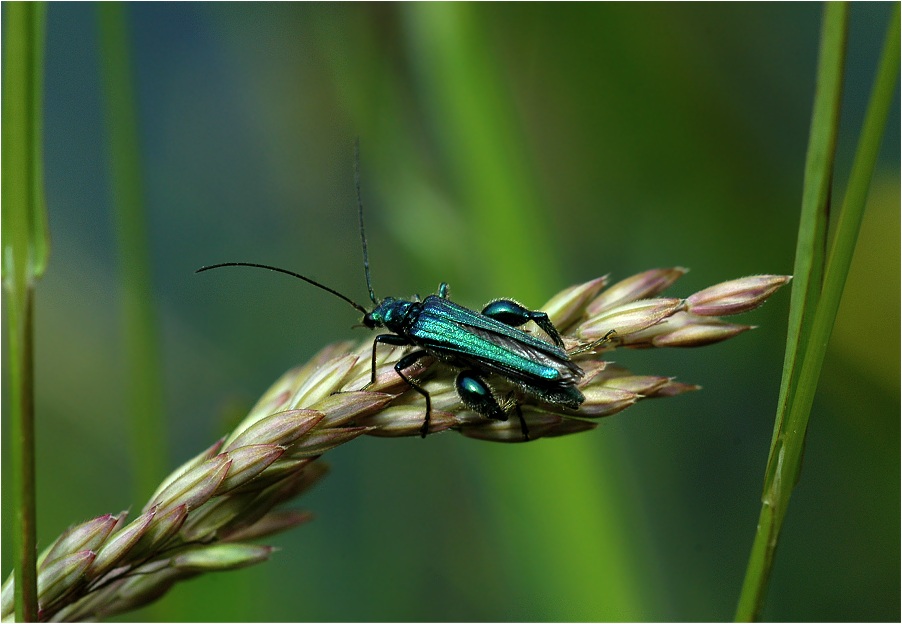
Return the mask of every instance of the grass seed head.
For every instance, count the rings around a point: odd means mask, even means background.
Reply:
[[[41,555],[38,582],[41,620],[81,620],[102,618],[142,606],[164,594],[175,583],[206,572],[235,569],[267,560],[273,549],[246,542],[307,522],[309,514],[277,508],[318,483],[327,470],[318,456],[363,434],[387,437],[418,436],[425,414],[424,400],[393,369],[406,350],[387,346],[376,351],[376,380],[371,384],[372,340],[356,345],[346,342],[328,345],[305,364],[287,371],[269,388],[234,431],[188,461],[164,479],[139,516],[126,525],[127,513],[100,516],[67,530]],[[683,299],[658,296],[687,271],[679,267],[649,270],[621,281],[606,289],[606,276],[562,290],[543,307],[563,337],[565,345],[584,373],[579,385],[585,399],[578,410],[544,403],[508,380],[488,378],[502,405],[519,405],[532,440],[576,434],[596,428],[594,420],[620,412],[644,398],[671,397],[700,388],[662,375],[637,374],[605,361],[600,356],[615,349],[700,346],[730,338],[751,327],[724,322],[719,317],[754,309],[789,281],[789,277],[764,275],[724,282]],[[455,431],[467,437],[496,442],[524,442],[519,419],[511,413],[507,421],[489,420],[462,406],[454,386],[456,372],[448,366],[436,366],[432,358],[424,358],[405,372],[418,379],[432,399],[430,432]],[[0,615],[6,621],[14,612],[13,575],[1,586]],[[537,332],[530,322],[523,331]]]

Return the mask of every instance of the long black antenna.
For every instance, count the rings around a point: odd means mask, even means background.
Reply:
[[[197,273],[224,267],[243,266],[266,269],[293,276],[324,290],[336,296],[352,305],[357,310],[365,315],[369,312],[362,306],[341,293],[312,279],[295,272],[270,265],[242,262],[229,262],[200,267],[196,272]]]
[[[368,289],[370,298],[373,303],[378,305],[372,286],[368,259],[367,242],[365,233],[363,213],[363,207],[360,184],[359,137],[356,137],[354,147],[354,174],[355,186],[357,198],[360,230],[362,245],[366,284]]]

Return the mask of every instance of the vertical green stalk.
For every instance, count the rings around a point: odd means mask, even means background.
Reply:
[[[472,243],[478,247],[488,282],[514,290],[525,300],[539,303],[558,281],[559,266],[547,243],[548,211],[541,204],[520,130],[516,125],[517,114],[504,86],[504,80],[480,23],[484,11],[470,4],[415,3],[406,6],[405,16],[411,38],[412,58],[418,64],[419,78],[425,86],[423,93],[430,101],[435,130],[463,196],[461,205],[470,211]],[[523,249],[529,249],[529,272],[523,269]]]
[[[761,609],[777,543],[792,491],[799,473],[806,431],[822,365],[852,259],[869,187],[899,73],[900,40],[899,7],[897,3],[892,14],[876,80],[866,114],[848,186],[823,276],[823,285],[819,297],[816,291],[819,274],[818,262],[797,259],[797,268],[807,263],[808,274],[802,274],[808,289],[803,296],[794,294],[791,329],[774,437],[766,475],[761,513],[736,614],[737,621],[749,621],[757,617]],[[828,2],[825,11],[825,22],[809,159],[809,168],[818,169],[818,185],[807,175],[797,256],[818,256],[809,243],[816,238],[808,235],[825,231],[826,212],[817,204],[825,198],[823,184],[832,180],[832,146],[825,151],[827,135],[836,130],[825,127],[838,121],[839,97],[833,90],[841,79],[845,35],[848,7]],[[809,211],[823,212],[815,217]],[[819,218],[824,224],[812,225]],[[832,85],[830,89],[820,89],[827,84]],[[817,201],[810,197],[820,193]],[[827,160],[819,159],[829,152]]]
[[[9,340],[12,424],[11,428],[15,518],[15,615],[17,621],[37,621],[35,466],[33,326],[35,281],[43,274],[48,258],[48,240],[43,181],[42,148],[43,70],[46,6],[40,3],[5,3],[4,66],[2,101],[2,221],[3,239],[2,278],[5,295]]]
[[[128,392],[128,412],[131,417],[131,454],[133,458],[133,485],[136,501],[146,496],[154,489],[165,468],[165,434],[162,422],[162,388],[158,330],[153,305],[152,286],[142,186],[136,105],[125,6],[119,2],[98,4],[100,35],[100,54],[108,134],[108,152],[119,262],[122,305],[123,341],[127,362]]]
[[[434,115],[433,126],[462,192],[462,205],[469,209],[474,253],[484,260],[486,282],[536,304],[557,280],[558,267],[547,241],[547,211],[542,205],[517,122],[517,116],[479,18],[485,13],[470,4],[414,3],[404,6],[412,58],[418,64],[419,78]],[[487,488],[503,494],[492,497],[501,534],[511,541],[506,547],[523,582],[543,585],[545,591],[560,598],[539,619],[612,620],[642,619],[654,609],[642,597],[643,574],[625,506],[610,503],[623,497],[615,478],[617,461],[608,454],[599,454],[596,442],[574,440],[565,447],[539,444],[529,450],[533,464],[555,469],[535,472],[521,488],[505,482]],[[539,543],[503,525],[509,509],[515,508],[523,526],[541,526],[547,522],[548,510],[565,506],[572,513],[557,522],[558,541]],[[496,465],[484,471],[489,479],[502,472]],[[523,249],[529,250],[529,270],[523,268]],[[545,576],[546,569],[559,571]]]
[[[833,170],[840,119],[848,28],[848,3],[831,2],[825,5],[822,28],[818,70],[803,185],[803,194],[796,254],[786,353],[784,359],[784,370],[790,377],[781,385],[780,418],[785,416],[783,410],[796,386],[798,356],[804,353],[808,343],[812,318],[821,294],[827,245],[827,235],[832,197]],[[781,427],[775,427],[772,443],[776,440]]]

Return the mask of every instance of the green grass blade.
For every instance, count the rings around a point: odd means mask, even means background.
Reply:
[[[810,333],[811,322],[821,294],[836,145],[839,125],[848,25],[848,5],[841,3],[828,3],[824,10],[817,79],[805,173],[787,342],[777,414],[765,478],[759,522],[736,615],[736,620],[753,620],[760,609],[772,563],[773,546],[768,539],[775,527],[774,506],[771,496],[775,480],[783,475],[779,471],[788,405],[797,386],[800,367],[800,354],[804,354]]]
[[[125,5],[118,3],[102,3],[98,6],[100,31],[101,65],[108,134],[108,153],[120,270],[122,304],[123,342],[126,354],[128,375],[128,412],[131,417],[131,455],[133,459],[133,486],[137,500],[150,494],[164,472],[166,464],[166,447],[162,416],[164,412],[159,345],[160,341],[155,314],[141,173],[137,115]]]
[[[23,292],[25,287],[43,274],[49,255],[49,240],[43,184],[43,117],[43,53],[45,34],[46,5],[9,3],[5,15],[7,40],[4,48],[3,117],[2,141],[4,151],[2,197],[4,208],[2,212],[3,238],[3,282],[8,291]]]
[[[560,284],[558,267],[548,242],[549,212],[540,202],[541,193],[530,170],[526,147],[516,123],[517,112],[504,88],[504,79],[494,62],[480,18],[486,13],[469,4],[407,4],[405,16],[412,54],[433,116],[433,126],[462,197],[461,205],[469,211],[467,221],[475,226],[468,241],[482,262],[484,280],[497,292],[514,292],[532,305],[541,303],[541,297]],[[643,577],[626,505],[615,503],[625,499],[616,478],[616,449],[600,454],[597,441],[579,440],[564,446],[538,445],[530,449],[530,465],[555,467],[551,470],[536,471],[519,487],[512,487],[508,479],[492,481],[507,470],[500,459],[484,470],[500,534],[510,540],[504,547],[519,578],[559,597],[559,603],[541,616],[553,620],[641,619],[654,609],[643,597]],[[510,509],[518,509],[518,526],[541,526],[548,521],[549,511],[562,507],[569,509],[568,517],[555,519],[559,540],[538,544],[514,530],[505,522]],[[535,561],[543,562],[543,569],[560,570],[560,574],[544,575],[537,568]],[[523,249],[529,250],[529,270],[523,267]]]
[[[480,21],[486,12],[468,4],[408,5],[405,15],[415,52],[411,57],[420,64],[419,75],[426,87],[421,93],[429,100],[437,136],[462,195],[461,207],[469,211],[468,222],[480,224],[471,233],[473,243],[479,247],[488,283],[516,290],[518,296],[537,304],[558,284],[560,270],[547,242],[548,211],[541,205],[527,157],[528,150],[515,121],[516,111],[505,91],[499,68],[492,62],[493,54],[485,40]],[[523,268],[523,248],[530,250],[528,278]]]
[[[37,3],[10,3],[5,6],[4,72],[2,102],[2,194],[3,256],[2,267],[9,340],[8,345],[12,417],[11,432],[14,480],[15,534],[15,596],[17,621],[37,621],[34,403],[33,322],[34,284],[46,267],[49,248],[43,184],[42,145],[43,63],[46,5]]]
[[[821,294],[827,244],[827,233],[831,206],[834,163],[839,126],[848,31],[848,5],[843,3],[828,3],[825,7],[816,88],[804,178],[802,204],[794,270],[794,276],[787,343],[783,371],[788,377],[781,386],[779,415],[783,418],[785,406],[791,397],[786,394],[796,386],[797,358],[806,350],[813,313]],[[777,425],[774,432],[774,442],[780,429]],[[769,464],[775,459],[771,456]]]
[[[800,467],[806,431],[821,368],[851,262],[869,188],[898,75],[900,50],[899,9],[897,4],[892,15],[876,80],[862,130],[849,182],[823,278],[823,288],[816,307],[797,312],[791,318],[799,327],[797,336],[804,337],[804,326],[809,328],[807,340],[788,344],[788,351],[796,348],[795,357],[787,357],[788,363],[796,372],[784,373],[783,385],[791,387],[781,392],[781,409],[777,420],[759,522],[736,615],[736,620],[747,621],[757,617],[760,610],[780,531]],[[825,21],[825,47],[827,37],[845,29],[838,22],[846,19],[846,8],[832,4],[827,5]],[[813,253],[800,245],[799,254]],[[803,354],[803,360],[796,359],[799,353]],[[793,305],[800,305],[794,297]],[[806,187],[806,194],[813,191]]]

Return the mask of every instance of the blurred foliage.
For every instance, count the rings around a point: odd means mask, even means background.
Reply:
[[[169,4],[129,4],[154,295],[161,315],[170,455],[180,462],[222,434],[276,377],[329,341],[369,335],[349,328],[359,320],[345,304],[283,276],[245,271],[194,276],[194,268],[223,260],[261,261],[304,272],[361,301],[366,299],[355,220],[351,145],[359,134],[373,278],[377,295],[427,294],[446,279],[456,300],[474,306],[504,295],[535,307],[564,286],[610,272],[615,280],[656,265],[693,268],[673,289],[677,296],[746,273],[789,273],[795,241],[821,9],[810,4],[531,4],[527,5]],[[189,582],[163,599],[163,618],[198,620],[723,620],[733,613],[754,529],[779,382],[788,294],[743,318],[760,329],[704,351],[617,353],[618,363],[704,385],[704,391],[662,403],[644,403],[606,421],[595,433],[516,446],[490,445],[446,435],[420,440],[361,440],[331,453],[332,474],[303,503],[318,519],[277,541],[282,548],[266,565]],[[142,503],[130,499],[122,348],[117,333],[118,286],[102,115],[96,6],[54,3],[48,12],[45,123],[46,185],[54,256],[37,296],[38,545],[45,545],[70,523]],[[801,480],[790,507],[763,616],[771,620],[894,620],[899,618],[899,117],[893,116],[812,419]],[[854,4],[836,183],[844,185],[889,10],[887,4]],[[3,503],[3,538],[9,537],[11,509]]]

